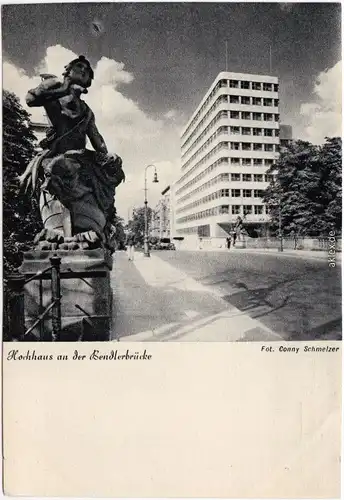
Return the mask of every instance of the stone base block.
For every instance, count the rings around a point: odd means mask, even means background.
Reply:
[[[111,339],[112,323],[110,316],[99,316],[83,317],[78,316],[74,317],[61,317],[62,328],[58,340],[62,342],[93,341],[107,341]],[[42,331],[40,325],[36,326],[29,335],[25,337],[25,341],[50,341],[52,337],[52,324],[51,317],[47,317],[49,318],[44,322]],[[28,329],[34,324],[35,318],[26,318],[25,323],[26,329]]]
[[[27,326],[31,326],[38,317],[52,301],[50,272],[41,274],[46,269],[50,267],[50,257],[57,254],[61,259],[60,275],[61,297],[61,312],[62,330],[59,340],[108,340],[111,332],[112,314],[112,291],[110,283],[110,270],[112,266],[112,260],[105,255],[103,250],[61,251],[33,251],[25,253],[21,271],[27,278],[34,276],[38,277],[25,285],[24,296],[25,318]],[[44,321],[43,327],[37,326],[33,331],[34,338],[47,341],[50,337],[52,328],[51,321],[51,316],[49,312]]]

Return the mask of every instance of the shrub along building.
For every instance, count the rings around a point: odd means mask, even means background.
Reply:
[[[181,173],[175,184],[174,210],[175,228],[174,235],[191,240],[201,237],[214,239],[227,237],[239,216],[243,219],[245,226],[259,234],[265,233],[269,217],[262,200],[263,194],[271,179],[266,172],[279,156],[280,141],[279,86],[278,78],[273,76],[225,72],[220,72],[190,119],[181,136]],[[292,131],[287,126],[288,134]]]

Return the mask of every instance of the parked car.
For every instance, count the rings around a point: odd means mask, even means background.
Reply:
[[[175,250],[175,245],[172,243],[171,242],[170,238],[161,238],[157,244],[156,247],[157,250]]]

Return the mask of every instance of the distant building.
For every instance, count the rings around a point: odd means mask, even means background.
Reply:
[[[170,238],[171,234],[171,213],[170,186],[168,186],[161,192],[161,197],[158,202],[156,206],[152,211],[151,230],[151,235],[160,239],[163,238]]]
[[[159,238],[160,222],[160,212],[159,201],[156,206],[152,209],[151,215],[150,228],[150,236],[152,237]]]
[[[37,139],[37,145],[38,145],[40,141],[46,137],[46,133],[50,126],[47,122],[32,122],[32,124],[33,132]]]
[[[245,226],[250,226],[252,230],[264,231],[269,218],[262,200],[263,194],[271,179],[266,172],[279,156],[280,135],[279,114],[279,84],[277,76],[222,72],[217,77],[192,115],[181,136],[181,173],[175,185],[174,221],[175,227],[175,236],[182,236],[186,238],[226,238],[239,216],[243,219]]]

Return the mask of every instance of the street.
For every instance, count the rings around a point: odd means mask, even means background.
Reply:
[[[144,258],[142,253],[136,252],[134,262],[129,262],[124,252],[116,252],[114,270],[112,274],[112,285],[114,293],[114,316],[113,339],[132,341],[208,341],[341,340],[341,267],[330,268],[326,260],[291,256],[286,254],[274,254],[268,255],[237,250],[227,252],[178,252],[168,251],[152,252],[150,259]]]

